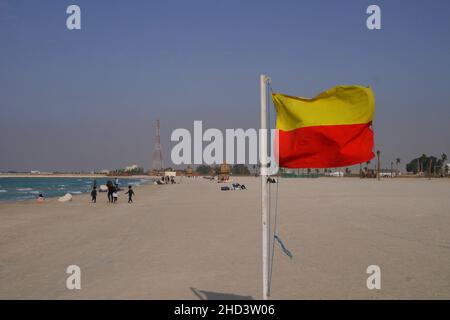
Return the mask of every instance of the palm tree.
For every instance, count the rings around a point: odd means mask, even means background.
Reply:
[[[391,178],[393,178],[393,167],[394,163],[395,162],[391,161],[391,168],[390,172],[391,174]]]
[[[425,163],[427,158],[426,154],[422,154],[420,158],[419,167],[420,165],[420,170],[418,171],[423,172],[424,172],[426,163]]]
[[[429,180],[431,180],[432,168],[432,158],[430,157],[429,161],[428,172],[428,176]]]
[[[380,157],[381,151],[379,150],[376,151],[377,157],[377,179],[380,180]]]
[[[446,174],[445,173],[445,171],[446,163],[445,163],[448,158],[446,154],[444,152],[441,156],[441,167],[442,175]]]

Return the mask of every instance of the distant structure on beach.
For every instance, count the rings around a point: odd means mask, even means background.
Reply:
[[[132,164],[134,165],[126,166],[124,169],[125,172],[129,172],[134,171],[140,168],[139,167],[137,164]]]
[[[230,167],[228,164],[224,163],[220,165],[220,169],[218,177],[218,181],[221,182],[225,182],[229,180],[230,172],[231,172]]]
[[[193,170],[191,166],[189,164],[186,170],[186,176],[188,177],[192,177],[193,175]]]
[[[154,150],[153,159],[152,169],[155,171],[161,171],[163,168],[163,163],[161,147],[160,134],[160,125],[159,120],[157,120],[156,125],[156,131],[155,146]]]

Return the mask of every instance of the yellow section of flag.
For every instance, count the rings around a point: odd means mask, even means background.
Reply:
[[[326,91],[311,99],[291,96],[275,93],[272,96],[277,113],[277,120],[276,127],[281,130],[288,131],[304,127],[318,126],[337,125],[365,124],[372,121],[375,108],[375,102],[374,95],[371,89],[366,87],[365,86],[337,86]]]

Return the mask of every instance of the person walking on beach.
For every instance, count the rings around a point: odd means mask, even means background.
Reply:
[[[95,203],[96,203],[97,193],[96,187],[94,184],[94,188],[93,186],[91,193],[92,202]]]
[[[132,198],[134,194],[134,192],[131,185],[128,186],[128,191],[124,194],[128,194],[128,203],[132,203],[133,202]]]
[[[111,180],[108,180],[106,184],[106,185],[108,189],[108,195],[107,193],[108,198],[108,202],[113,202],[113,190],[114,186]]]
[[[119,188],[119,180],[116,176],[114,183],[115,188],[118,190]]]

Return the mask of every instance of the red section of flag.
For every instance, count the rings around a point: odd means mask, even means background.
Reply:
[[[369,161],[374,157],[373,148],[373,132],[371,128],[371,122],[366,124],[339,125],[317,126],[304,127],[289,131],[279,130],[279,166],[289,168],[327,168],[349,166]]]

